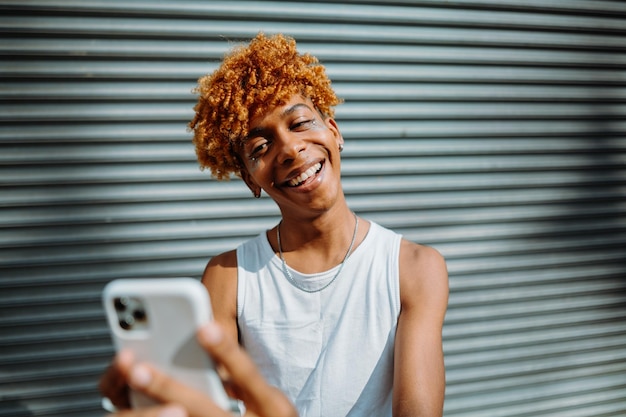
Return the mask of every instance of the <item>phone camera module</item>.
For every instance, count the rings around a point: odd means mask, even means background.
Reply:
[[[113,303],[120,328],[126,331],[140,331],[148,328],[148,314],[147,314],[145,302],[139,297],[125,295],[121,295],[113,299]]]

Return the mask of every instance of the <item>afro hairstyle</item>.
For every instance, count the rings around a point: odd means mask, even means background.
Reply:
[[[195,115],[188,126],[193,132],[193,140],[198,161],[201,169],[209,168],[213,176],[219,180],[229,179],[232,174],[240,177],[244,167],[237,153],[249,130],[249,121],[253,118],[264,114],[273,108],[283,105],[296,94],[309,98],[323,117],[334,117],[334,106],[342,103],[333,90],[324,68],[314,56],[297,52],[295,39],[280,34],[269,36],[260,33],[247,45],[238,46],[225,56],[220,66],[212,73],[200,78],[194,91],[199,97],[194,109]]]

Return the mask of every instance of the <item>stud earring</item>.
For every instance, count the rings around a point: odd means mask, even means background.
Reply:
[[[339,146],[339,152],[342,152],[344,148],[344,147],[343,143],[340,143]]]

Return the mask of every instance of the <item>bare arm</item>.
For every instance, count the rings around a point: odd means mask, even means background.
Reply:
[[[442,416],[445,387],[445,376],[442,345],[442,328],[448,300],[448,277],[445,262],[442,256],[434,249],[403,240],[400,252],[400,288],[401,310],[398,322],[394,352],[394,374],[393,413],[394,417],[438,417]]]
[[[233,250],[216,256],[212,258],[205,269],[202,281],[209,293],[210,297],[215,321],[219,323],[222,329],[227,333],[229,337],[236,341],[238,337],[237,322],[237,268],[236,251]]]

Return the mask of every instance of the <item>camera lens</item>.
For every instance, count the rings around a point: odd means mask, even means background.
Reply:
[[[118,297],[114,299],[114,306],[115,308],[118,312],[125,311],[130,301],[128,297]]]
[[[134,315],[128,314],[130,315],[127,315],[123,318],[119,320],[120,327],[125,330],[130,330],[133,326],[135,324],[135,320],[133,316]]]
[[[133,315],[134,319],[138,321],[142,321],[145,320],[146,316],[146,314],[144,310],[142,309],[138,309],[134,311],[133,310]]]

